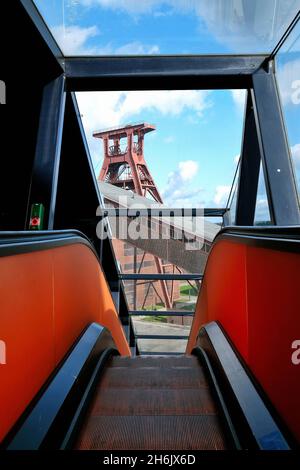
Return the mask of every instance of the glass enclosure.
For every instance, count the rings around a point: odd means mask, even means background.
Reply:
[[[227,208],[225,223],[234,225],[238,194],[239,170],[245,112],[245,90],[238,89],[230,90],[169,89],[165,90],[78,92],[76,95],[98,185],[106,208],[160,207],[165,209],[184,208]],[[36,5],[65,56],[97,56],[227,54],[272,54],[300,10],[300,0],[139,0],[35,0]],[[168,352],[184,352],[202,279],[192,280],[189,276],[203,274],[213,241],[223,224],[223,217],[199,218],[200,228],[193,233],[193,250],[179,229],[184,219],[172,218],[123,217],[108,217],[113,239],[113,246],[124,287],[128,306],[131,311],[140,352],[162,352],[162,342],[145,339],[144,335],[178,336],[177,340],[168,340]],[[300,183],[300,26],[299,21],[281,46],[275,57],[278,87],[298,188]],[[261,162],[255,208],[254,225],[271,225],[271,220],[263,168]],[[147,239],[134,238],[129,229],[134,224],[139,233],[148,233]],[[115,221],[125,229],[125,238],[116,230]],[[170,279],[180,273],[181,279]],[[162,278],[148,278],[153,274]]]
[[[106,208],[143,208],[160,207],[165,209],[188,208],[226,208],[232,183],[237,170],[241,148],[245,100],[245,90],[150,90],[146,91],[91,92],[77,93],[77,98],[98,184]],[[109,217],[114,249],[121,273],[126,275],[137,274],[180,274],[183,278],[179,280],[167,280],[131,279],[123,281],[129,309],[142,314],[132,317],[138,335],[160,331],[162,335],[174,334],[187,336],[191,325],[201,281],[184,279],[184,275],[203,274],[212,242],[224,222],[222,217],[150,217],[122,217]],[[174,352],[183,352],[187,339],[167,340],[168,347]],[[138,345],[141,350],[146,352],[153,345],[153,341],[141,338]],[[142,188],[134,184],[134,161]],[[133,236],[132,227],[136,230],[138,237]],[[214,138],[218,127],[218,139]],[[160,346],[155,343],[156,352]],[[165,312],[173,312],[170,317]]]
[[[300,23],[298,23],[279,51],[276,57],[277,77],[280,95],[285,121],[289,142],[290,150],[293,162],[299,192],[300,188]]]
[[[180,0],[48,0],[34,0],[65,55],[102,55],[189,54],[229,54],[266,53],[271,52],[300,8],[300,0]]]
[[[271,223],[267,194],[263,169],[261,164],[260,166],[260,170],[259,174],[258,187],[256,203],[254,221],[254,225],[270,225]]]

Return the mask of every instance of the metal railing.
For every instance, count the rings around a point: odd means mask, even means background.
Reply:
[[[229,208],[206,208],[202,209],[190,208],[177,208],[155,207],[138,209],[134,208],[104,208],[98,210],[98,217],[102,218],[109,217],[172,217],[170,218],[177,217],[195,217],[199,216],[200,211],[202,217],[223,217],[229,210]],[[153,204],[159,204],[155,203],[153,200]]]
[[[128,274],[124,273],[120,273],[119,276],[121,280],[150,280],[154,281],[161,280],[165,281],[186,280],[192,281],[195,280],[202,280],[203,276],[202,274],[186,274],[180,273],[176,274],[170,273],[164,273],[160,274],[156,273],[151,274],[145,273],[132,273]]]
[[[143,317],[150,316],[159,316],[164,315],[162,316],[177,317],[183,317],[194,316],[195,311],[179,311],[181,310],[176,311],[162,310],[164,311],[143,310],[129,310],[129,315],[134,317],[135,316],[145,316]]]
[[[118,145],[111,145],[113,146],[109,146],[109,155],[112,156],[122,155],[127,153],[127,147],[122,147]]]
[[[150,208],[137,209],[125,208],[103,208],[98,215],[100,219],[108,217],[126,217],[130,218],[147,217],[168,217],[172,218],[179,217],[199,217],[199,209],[192,208],[188,209],[184,208],[174,209],[163,207],[152,207]],[[139,272],[127,273],[119,272],[119,278],[120,282],[133,281],[199,281],[203,280],[203,273],[143,273]],[[179,355],[183,353],[169,351],[161,352],[144,350],[137,345],[139,340],[186,340],[190,337],[185,334],[163,334],[139,333],[133,328],[135,340],[139,354],[144,355]],[[132,320],[138,317],[193,317],[196,310],[151,310],[133,309],[128,311],[128,317]],[[206,208],[201,210],[201,217],[222,217],[224,219],[229,209],[227,208]]]

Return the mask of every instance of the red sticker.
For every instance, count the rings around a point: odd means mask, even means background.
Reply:
[[[30,222],[30,225],[33,226],[38,226],[40,223],[40,218],[38,217],[33,217]]]

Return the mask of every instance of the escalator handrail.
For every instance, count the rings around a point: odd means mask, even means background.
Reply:
[[[90,248],[98,259],[98,256],[93,246],[87,237],[79,231],[75,230],[61,230],[57,231],[29,231],[7,232],[0,232],[0,257],[9,256],[40,251],[73,244],[83,244]]]
[[[282,431],[283,426],[278,425],[279,416],[275,416],[275,411],[272,407],[271,403],[267,403],[267,397],[262,395],[262,391],[258,387],[246,366],[224,332],[221,326],[218,322],[213,321],[201,327],[197,340],[197,346],[204,350],[209,360],[218,382],[235,427],[239,432],[238,436],[243,448],[251,448],[263,450],[290,450],[290,436],[287,436],[287,430]]]
[[[228,226],[220,230],[213,241],[213,245],[222,240],[230,240],[234,242],[243,243],[252,246],[274,249],[285,251],[300,252],[300,226],[296,225],[292,226],[279,226],[267,225],[265,226]]]
[[[209,381],[223,418],[224,427],[226,428],[226,436],[230,442],[232,447],[237,450],[243,449],[239,440],[238,435],[232,420],[227,406],[221,390],[209,359],[206,353],[203,348],[197,346],[192,352],[199,360],[200,364],[205,368]]]
[[[96,323],[92,323],[84,331],[67,355],[42,388],[38,394],[24,412],[16,424],[4,440],[2,446],[8,450],[20,450],[59,449],[80,406],[82,398],[97,367],[100,362],[101,368],[97,375],[104,369],[107,359],[113,354],[118,354],[115,344],[109,331],[104,327]]]

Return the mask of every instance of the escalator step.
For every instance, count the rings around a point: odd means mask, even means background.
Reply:
[[[226,446],[223,436],[220,432],[220,426],[216,416],[103,416],[99,417],[91,417],[86,428],[82,432],[76,445],[76,449],[105,450],[194,450],[200,449],[207,450],[223,450]]]
[[[208,387],[207,381],[202,370],[199,366],[197,368],[185,367],[167,367],[163,368],[157,367],[144,367],[136,368],[114,367],[106,369],[101,380],[101,388],[119,388],[126,389],[134,387],[135,388],[154,388],[152,389],[166,388],[175,389],[187,388]]]
[[[204,372],[197,358],[183,356],[179,357],[131,358],[115,357],[110,360],[97,386],[75,446],[76,449],[131,450],[173,450],[222,449],[226,448],[225,437],[217,408]]]
[[[151,367],[172,367],[183,366],[192,367],[198,364],[197,358],[193,356],[181,355],[177,356],[146,356],[126,357],[116,356],[112,357],[110,362],[109,367],[124,367],[128,368]]]
[[[91,416],[112,415],[185,415],[217,414],[217,411],[208,388],[180,390],[170,390],[166,389],[160,390],[143,389],[142,391],[137,389],[113,389],[109,388],[101,391],[98,395],[100,397],[94,403],[91,410]]]

